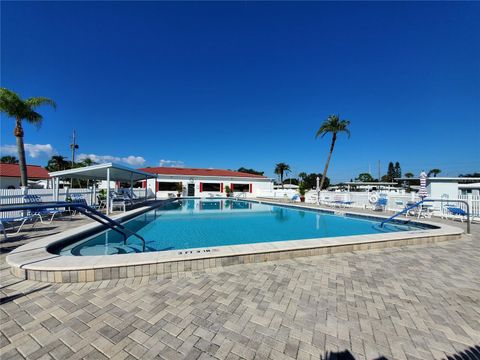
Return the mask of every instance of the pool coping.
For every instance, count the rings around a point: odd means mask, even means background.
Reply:
[[[82,236],[103,227],[97,223],[91,223],[67,230],[24,245],[14,250],[7,256],[6,260],[11,269],[12,274],[20,278],[46,282],[68,283],[73,282],[85,282],[167,274],[189,271],[193,271],[238,264],[254,263],[308,256],[365,250],[380,249],[389,247],[422,244],[459,239],[464,232],[462,229],[448,225],[416,220],[412,222],[436,227],[429,229],[376,234],[359,235],[247,244],[155,252],[93,256],[62,256],[48,252],[47,248],[71,238]],[[335,210],[303,205],[283,204],[261,200],[253,201],[276,206],[316,211],[365,218],[386,219],[386,216],[357,213],[346,209]],[[121,223],[158,206],[145,206],[111,217]]]

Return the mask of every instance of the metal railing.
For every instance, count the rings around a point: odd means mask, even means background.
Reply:
[[[142,251],[145,251],[146,245],[144,238],[124,226],[120,223],[114,220],[92,208],[85,204],[70,202],[50,202],[48,203],[22,204],[15,204],[4,206],[0,206],[0,212],[29,210],[33,212],[44,209],[59,208],[72,208],[80,213],[101,224],[122,235],[124,239],[124,244],[126,244],[128,236],[127,233],[140,239],[142,243]]]
[[[446,202],[446,200],[444,199],[424,199],[412,205],[407,207],[401,211],[393,215],[387,219],[381,222],[380,227],[382,227],[385,223],[389,222],[398,216],[408,212],[409,211],[421,205],[426,202]],[[467,234],[470,234],[470,208],[468,202],[465,200],[450,200],[449,198],[448,202],[463,203],[466,207]]]

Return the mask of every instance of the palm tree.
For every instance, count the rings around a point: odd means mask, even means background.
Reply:
[[[83,167],[91,166],[96,164],[91,158],[87,157],[86,158],[82,160],[80,164],[81,164],[82,168]]]
[[[23,137],[24,137],[24,131],[22,125],[23,120],[35,125],[40,126],[43,119],[42,115],[35,111],[36,108],[42,105],[49,105],[56,109],[56,105],[53,100],[43,97],[36,97],[25,99],[21,99],[19,95],[12,91],[5,88],[0,88],[0,112],[5,113],[6,115],[15,119],[16,123],[14,130],[14,135],[16,139],[21,177],[21,185],[27,187],[27,170]]]
[[[428,172],[427,176],[430,177],[433,173],[434,178],[435,177],[440,173],[441,173],[441,170],[436,168],[433,169],[432,169]]]
[[[414,176],[414,174],[410,172],[408,172],[403,175],[407,178],[413,178]]]
[[[277,163],[275,168],[274,173],[280,176],[281,183],[283,189],[283,182],[284,174],[291,171],[289,165],[284,163]]]
[[[3,156],[2,158],[1,156],[0,162],[6,164],[18,164],[18,159],[16,157],[12,156]]]
[[[347,127],[350,125],[350,121],[346,120],[341,120],[339,115],[329,115],[327,119],[322,123],[319,129],[316,134],[316,139],[320,136],[323,137],[330,132],[332,135],[332,139],[330,147],[329,155],[323,172],[320,184],[320,190],[322,189],[327,173],[330,161],[334,148],[338,133],[343,132],[347,133],[349,139],[350,137],[350,131]]]
[[[307,176],[307,173],[305,172],[300,172],[298,175],[298,176],[301,180],[303,182]]]
[[[65,170],[65,169],[69,168],[70,164],[66,159],[66,158],[60,155],[53,155],[49,161],[48,161],[46,169],[52,172],[57,171]]]

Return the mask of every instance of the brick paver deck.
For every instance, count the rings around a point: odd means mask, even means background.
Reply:
[[[337,352],[347,350],[357,359],[373,359],[383,356],[388,359],[441,359],[456,354],[466,359],[480,357],[480,240],[480,225],[473,225],[473,234],[461,240],[429,245],[386,249],[226,267],[209,271],[184,273],[174,278],[150,277],[116,280],[93,283],[57,285],[18,280],[9,274],[2,254],[0,319],[1,327],[0,345],[1,359],[107,359],[319,359],[326,351]]]

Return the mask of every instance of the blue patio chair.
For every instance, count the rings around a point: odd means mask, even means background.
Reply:
[[[295,196],[294,194],[290,200],[291,202],[295,202],[300,201],[300,196],[297,194],[295,194]]]
[[[75,193],[73,193],[69,195],[72,204],[79,204],[83,205],[88,206],[87,202],[83,195],[81,194]],[[73,208],[70,208],[70,213],[71,215],[75,215],[77,212],[78,211]]]
[[[352,201],[341,201],[341,205],[344,207],[349,207],[353,206],[354,202]]]
[[[5,225],[10,225],[14,234],[18,234],[22,229],[24,225],[28,222],[33,221],[32,224],[31,231],[35,227],[36,223],[40,218],[40,215],[36,214],[30,214],[26,215],[22,215],[6,217],[0,217],[0,232],[3,233],[5,240],[7,237]],[[15,230],[16,223],[19,223],[18,227],[16,231]]]
[[[454,219],[458,219],[462,222],[467,219],[467,217],[468,213],[464,210],[458,207],[453,207],[447,206],[446,208],[451,216],[452,216],[454,221]],[[473,218],[472,214],[469,215]]]
[[[388,201],[388,199],[386,198],[380,198],[373,204],[373,208],[371,208],[375,211],[385,211]]]
[[[50,224],[53,220],[56,214],[61,214],[61,211],[57,208],[41,209],[37,209],[33,208],[33,209],[28,210],[28,215],[34,216],[38,216],[42,224]],[[24,195],[23,200],[24,204],[42,204],[40,196],[36,195]],[[44,221],[44,216],[49,218],[48,222]]]

